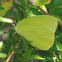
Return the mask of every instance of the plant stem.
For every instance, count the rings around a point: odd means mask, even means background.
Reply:
[[[14,56],[15,52],[13,50],[12,52],[9,56],[5,62],[9,62],[13,54]]]
[[[41,10],[44,14],[49,15],[51,15],[49,13],[44,10],[39,6],[36,7]]]

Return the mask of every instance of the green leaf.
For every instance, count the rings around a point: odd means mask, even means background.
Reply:
[[[34,17],[24,19],[20,21],[17,25],[15,29],[17,33],[21,35],[26,39],[29,41],[32,41],[30,44],[35,47],[39,48],[41,50],[48,50],[53,46],[54,42],[54,37],[55,35],[54,34],[56,30],[57,26],[57,22],[58,22],[56,18],[52,16],[44,15],[40,15],[38,16],[32,16]]]
[[[34,1],[36,6],[39,6],[48,4],[52,1],[50,0],[36,0]]]
[[[0,22],[12,23],[13,23],[13,20],[11,19],[6,18],[2,17],[0,17]]]
[[[58,51],[62,51],[62,44],[57,41],[56,40],[55,44]]]
[[[62,42],[62,32],[61,34],[62,29],[61,30],[62,27],[60,27],[60,29],[61,31],[57,31],[58,34],[56,34],[56,40],[60,42]]]
[[[6,58],[7,56],[7,54],[0,52],[0,58]]]
[[[2,40],[1,42],[0,40],[0,50],[2,48],[3,44]]]
[[[41,60],[45,60],[45,58],[43,58],[37,55],[31,55],[29,58],[29,60],[35,60],[36,59]]]
[[[61,4],[62,0],[57,0],[48,5],[47,6],[49,12],[52,13],[55,11],[59,12],[61,11],[56,10],[62,8],[62,2]]]
[[[57,8],[59,9],[56,9],[50,14],[57,15],[55,16],[60,15],[62,14],[62,8]]]
[[[0,16],[4,16],[7,12],[11,6],[12,4],[12,2],[8,1],[1,5],[1,7],[5,8],[2,10],[0,10]]]

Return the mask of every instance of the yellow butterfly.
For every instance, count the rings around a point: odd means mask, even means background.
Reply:
[[[38,15],[40,16],[36,16],[29,18],[24,19],[19,22],[18,23],[15,29],[18,34],[22,36],[29,41],[34,41],[30,43],[32,46],[36,47],[41,50],[48,50],[52,47],[54,43],[55,33],[57,26],[57,22],[58,22],[57,18],[53,17],[54,16],[44,15]]]

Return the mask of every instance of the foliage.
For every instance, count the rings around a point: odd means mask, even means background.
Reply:
[[[39,15],[43,16],[42,15],[46,16],[45,15],[42,10],[41,12],[37,7],[33,5],[27,0],[16,0],[18,1],[14,0],[10,0],[6,1],[7,0],[1,0],[0,3],[0,59],[1,57],[0,62],[5,62],[11,54],[13,50],[15,52],[10,58],[12,59],[9,59],[9,62],[32,62],[30,61],[35,62],[33,61],[38,62],[36,61],[41,62],[62,62],[62,26],[58,25],[57,28],[57,29],[55,33],[54,32],[55,36],[54,45],[48,50],[46,51],[38,49],[37,48],[30,45],[31,42],[27,42],[29,41],[24,36],[17,34],[17,31],[15,31],[15,27],[18,22],[22,22],[24,19],[25,21],[25,25],[27,22],[28,21],[30,21],[31,19],[29,20],[26,20],[27,18],[34,17],[35,16],[37,23],[43,23],[41,22],[43,21],[39,22],[38,18],[38,14]],[[62,18],[61,14],[62,16],[62,0],[52,0],[51,3],[49,2],[51,4],[46,5],[43,3],[42,3],[43,1],[40,2],[41,3],[45,6],[40,5],[43,9],[43,10],[47,11],[51,16],[52,14],[51,18],[52,17],[50,20],[48,16],[46,20],[48,21],[48,20],[52,22],[48,23],[50,22],[47,22],[45,24],[42,25],[47,27],[46,24],[47,23],[47,24],[49,27],[50,30],[52,26],[50,28],[50,25],[52,25],[56,26],[54,22],[53,17],[54,17],[58,18],[56,19],[60,21],[62,20],[61,16]],[[30,24],[29,22],[29,25],[27,24],[28,27],[31,24],[31,27],[33,22],[34,23],[33,18],[32,19],[32,24],[31,22]],[[21,23],[18,25],[20,25],[17,30],[22,26]],[[44,33],[45,35],[49,33],[50,31],[48,30],[47,29],[48,33]],[[25,29],[27,28],[23,23],[23,25]],[[34,27],[33,25],[34,29],[35,27],[39,27],[40,26],[36,26]],[[43,42],[42,45],[45,45],[46,46]],[[47,1],[45,0],[44,0],[45,3]],[[32,34],[36,34],[38,33],[34,33]],[[42,19],[42,18],[41,16],[40,19]],[[34,38],[33,36],[30,37]],[[43,18],[44,20],[45,18],[45,17]],[[55,29],[56,29],[56,28],[52,27]],[[40,34],[41,33],[37,34],[40,35]],[[56,30],[51,30],[54,31]],[[9,21],[10,19],[10,23]],[[43,29],[45,29],[44,27]],[[49,38],[51,38],[50,36]],[[42,43],[42,40],[41,41]]]

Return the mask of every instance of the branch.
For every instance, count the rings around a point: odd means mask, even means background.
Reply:
[[[36,7],[41,10],[45,15],[51,15],[49,13],[44,10],[39,6]],[[33,5],[35,6],[34,0],[29,0],[32,4]],[[62,22],[60,21],[58,21],[58,24],[62,26]]]
[[[45,15],[51,15],[49,13],[44,10],[39,6],[36,7],[41,10]]]
[[[14,56],[15,52],[13,50],[12,52],[9,56],[5,62],[9,62],[13,54]]]

